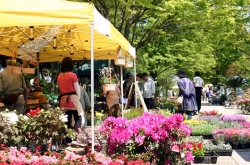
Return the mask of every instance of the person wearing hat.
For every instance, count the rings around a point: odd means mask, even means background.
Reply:
[[[188,117],[188,119],[191,119],[192,117],[193,112],[197,111],[197,106],[195,98],[195,89],[192,81],[186,77],[186,73],[185,70],[179,70],[176,74],[179,78],[178,84],[179,90],[179,97],[182,96],[183,96],[183,100],[182,104],[180,104],[178,108],[179,112],[183,114],[184,114],[185,112]]]

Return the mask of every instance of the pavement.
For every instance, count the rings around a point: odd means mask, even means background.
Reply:
[[[237,150],[233,150],[232,156],[231,157],[227,156],[222,156],[218,157],[218,159],[216,165],[250,165],[250,149],[239,149]],[[204,111],[217,110],[219,114],[220,113],[224,115],[229,115],[238,114],[247,117],[248,121],[250,121],[250,114],[247,115],[243,115],[241,111],[242,110],[231,108],[232,107],[217,106],[211,105],[205,102],[202,103],[201,111]],[[192,117],[195,119],[196,117],[197,116]]]

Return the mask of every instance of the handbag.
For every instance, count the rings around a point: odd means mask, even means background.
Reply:
[[[182,104],[183,102],[183,96],[180,96],[176,99],[175,104],[177,106],[178,106]],[[189,87],[188,88],[188,84],[185,90],[187,91]]]
[[[177,106],[178,106],[182,104],[183,102],[183,96],[180,96],[176,99],[175,104]]]

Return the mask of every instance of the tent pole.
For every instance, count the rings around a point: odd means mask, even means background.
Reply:
[[[137,83],[136,80],[136,73],[137,75],[136,70],[136,59],[134,59],[134,75],[135,81],[134,79],[135,83]],[[137,109],[137,95],[135,90],[135,106]]]
[[[123,93],[123,89],[124,91],[123,86],[123,66],[120,66],[120,71],[121,79],[120,77],[121,84],[120,82],[121,86],[121,101],[122,99],[121,103],[122,103],[121,109],[122,115],[122,119],[124,116],[124,109],[123,98],[124,100]]]
[[[92,23],[90,26],[91,30],[90,35],[90,40],[91,56],[91,127],[92,133],[91,131],[92,137],[92,152],[94,152],[94,137],[95,139],[94,134],[94,26]]]
[[[36,54],[37,58],[36,56],[37,61],[36,59],[37,67],[37,76],[36,74],[37,78],[38,83],[40,78],[40,74],[39,61],[39,52],[37,52]],[[32,58],[33,58],[33,57],[32,56]]]

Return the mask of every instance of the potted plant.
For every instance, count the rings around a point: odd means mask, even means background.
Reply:
[[[102,86],[104,92],[111,91],[116,89],[116,79],[112,77],[112,71],[111,73],[112,68],[104,67],[104,68],[100,70],[99,76],[99,80]]]
[[[117,57],[115,61],[115,65],[122,66],[126,65],[125,64],[125,56],[121,48],[122,47],[118,47],[117,51],[116,54],[117,52]]]
[[[125,66],[123,67],[128,68],[132,68],[133,66],[133,59],[127,58],[126,61]]]
[[[204,144],[204,147],[206,151],[211,153],[214,152],[219,156],[231,156],[232,154],[232,148],[230,144],[226,144],[220,143],[216,145],[215,145],[211,143],[208,143]]]
[[[35,70],[37,65],[36,64],[35,62],[29,61],[23,61],[22,68],[23,75],[24,74],[35,74]]]
[[[10,59],[12,60],[7,60],[6,62],[7,64],[6,69],[10,75],[11,74],[17,76],[21,74],[21,70],[20,63],[15,60],[17,59]]]

